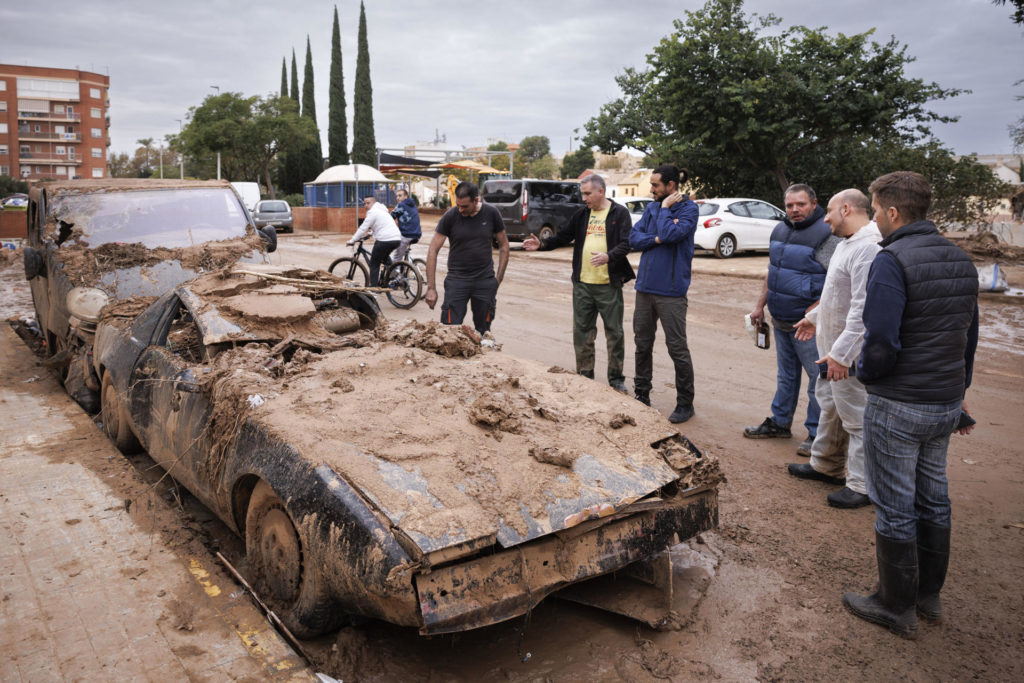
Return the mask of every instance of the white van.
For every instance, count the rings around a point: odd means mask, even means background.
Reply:
[[[252,213],[256,204],[261,199],[260,190],[260,185],[256,182],[232,182],[231,184],[239,195],[247,209]]]

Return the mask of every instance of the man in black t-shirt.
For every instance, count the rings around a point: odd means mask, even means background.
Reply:
[[[497,289],[503,278],[509,258],[509,244],[500,213],[491,205],[478,202],[479,190],[473,183],[464,180],[455,188],[456,206],[448,210],[439,222],[429,248],[427,260],[427,289],[425,301],[432,310],[438,299],[435,276],[438,252],[446,239],[450,242],[440,322],[450,325],[461,325],[465,316],[468,302],[472,309],[474,327],[481,335],[488,334],[494,315]],[[492,253],[492,241],[499,244],[499,263],[495,277]]]

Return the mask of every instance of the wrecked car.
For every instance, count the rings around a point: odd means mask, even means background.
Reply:
[[[228,182],[138,179],[48,181],[31,187],[28,205],[28,244],[24,250],[25,270],[46,349],[51,358],[45,364],[58,369],[67,390],[89,413],[98,411],[99,379],[90,373],[89,351],[99,312],[105,304],[137,296],[159,296],[200,273],[228,266],[237,261],[264,262],[266,253],[277,247],[273,227],[258,232],[234,190]]]
[[[575,374],[484,349],[471,329],[410,321],[403,326],[384,322],[373,299],[331,274],[268,266],[237,266],[232,270],[203,275],[150,303],[127,301],[105,307],[95,338],[94,369],[102,384],[102,426],[123,451],[141,446],[245,541],[248,571],[259,596],[297,637],[309,637],[338,627],[348,615],[360,615],[439,634],[478,628],[523,615],[552,593],[638,618],[655,627],[667,624],[672,570],[667,548],[717,525],[718,462],[669,429],[658,412]]]

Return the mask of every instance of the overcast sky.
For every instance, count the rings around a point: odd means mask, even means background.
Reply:
[[[620,0],[468,2],[460,0],[368,0],[367,9],[375,127],[378,147],[399,147],[446,134],[449,148],[482,145],[488,137],[517,141],[528,135],[548,135],[556,155],[568,151],[574,128],[580,128],[605,103],[619,95],[614,79],[626,66],[643,67],[650,49],[672,29],[672,20],[704,5],[700,0],[634,4]],[[332,7],[338,5],[350,129],[359,8],[356,1],[177,0],[159,3],[134,0],[39,0],[35,3],[6,1],[0,4],[0,63],[84,69],[109,75],[112,152],[133,151],[138,139],[176,132],[187,111],[216,90],[263,95],[280,92],[281,58],[296,53],[301,82],[308,34],[311,41],[317,111],[325,156]],[[1012,151],[1007,128],[1024,114],[1024,101],[1014,100],[1024,89],[1013,84],[1024,77],[1024,30],[1009,20],[1010,9],[984,0],[829,0],[747,0],[746,12],[774,13],[787,25],[800,24],[850,34],[875,28],[878,43],[894,35],[918,60],[909,66],[907,75],[973,92],[931,105],[937,112],[961,117],[959,123],[936,126],[937,136],[958,153],[998,153]]]

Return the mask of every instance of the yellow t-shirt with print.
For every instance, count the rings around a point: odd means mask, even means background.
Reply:
[[[608,265],[594,266],[589,261],[595,253],[607,253],[608,249],[606,234],[606,221],[610,208],[597,211],[591,210],[583,250],[580,277],[580,281],[589,284],[610,284]]]

